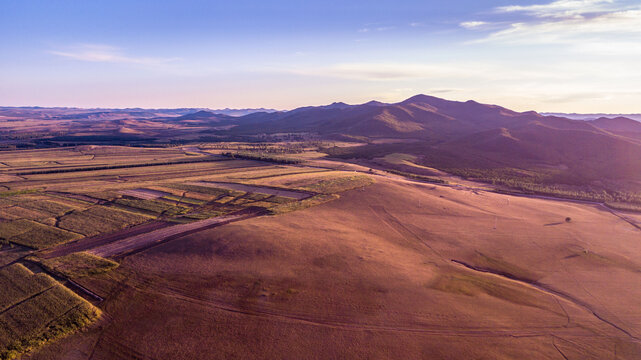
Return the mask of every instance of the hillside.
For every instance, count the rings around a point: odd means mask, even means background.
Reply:
[[[269,114],[255,114],[240,118],[237,126],[228,131],[232,134],[246,134],[300,132],[316,134],[328,138],[366,140],[370,145],[346,149],[328,149],[329,155],[347,158],[371,159],[394,153],[408,153],[416,156],[419,164],[456,172],[464,176],[472,170],[486,172],[478,179],[489,180],[488,169],[494,171],[493,178],[510,179],[521,170],[534,171],[527,176],[529,182],[578,186],[589,186],[595,189],[621,190],[631,188],[637,191],[641,188],[641,123],[626,118],[600,119],[593,121],[574,120],[555,116],[546,116],[533,112],[517,112],[495,105],[482,104],[474,101],[457,102],[424,95],[417,95],[399,103],[387,104],[372,102],[360,105],[333,104],[328,106],[299,108],[288,112]],[[398,139],[397,144],[378,144],[377,139]]]
[[[103,325],[67,338],[40,351],[32,359],[46,360],[79,355],[101,359],[201,359],[205,358],[354,359],[517,359],[608,359],[617,348],[617,359],[638,359],[641,309],[637,305],[641,292],[638,229],[597,206],[518,197],[378,178],[373,186],[342,193],[340,199],[319,206],[274,217],[258,217],[189,235],[123,258],[120,267],[109,273],[86,278],[81,284],[109,298],[101,305],[109,316]]]

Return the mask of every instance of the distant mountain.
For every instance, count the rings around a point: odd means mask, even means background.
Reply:
[[[279,110],[264,108],[255,108],[235,109],[226,108],[222,109],[208,110],[213,113],[227,115],[237,117],[246,115],[259,112],[264,113],[271,113],[276,112]]]
[[[0,107],[0,115],[13,116],[21,117],[26,116],[41,118],[68,119],[96,119],[133,118],[141,118],[162,117],[179,116],[202,111],[237,117],[259,112],[271,113],[278,111],[273,109],[260,108],[232,109],[228,108],[215,110],[204,108],[184,108],[162,109],[127,108],[123,109],[101,108],[88,109],[65,107]]]
[[[568,113],[542,113],[543,115],[550,116],[555,116],[564,117],[575,120],[593,120],[604,117],[607,118],[625,117],[626,118],[632,119],[637,121],[641,121],[641,114],[614,114],[596,113],[590,114]]]
[[[618,117],[612,118],[602,117],[588,122],[599,128],[610,131],[619,132],[634,132],[641,133],[641,122],[625,117]]]
[[[374,138],[411,138],[425,140],[442,141],[485,130],[521,126],[532,121],[538,121],[549,126],[561,129],[580,129],[597,132],[602,131],[587,122],[580,122],[558,117],[546,117],[534,112],[519,113],[499,106],[482,104],[474,101],[460,102],[447,100],[425,95],[418,95],[396,104],[387,104],[376,102],[370,102],[359,105],[349,105],[342,103],[336,103],[326,106],[300,108],[285,112],[267,114],[263,113],[252,114],[239,118],[238,126],[229,131],[238,134],[298,132],[311,132],[327,136],[362,136]]]
[[[171,119],[172,121],[193,120],[206,120],[219,122],[219,121],[232,119],[230,118],[234,118],[228,115],[216,113],[211,111],[201,110],[196,112],[190,113],[177,117]]]
[[[411,145],[369,145],[360,149],[353,149],[354,156],[380,156],[393,152],[403,152],[415,154],[429,165],[437,164],[442,168],[518,168],[522,169],[545,168],[562,177],[594,181],[605,178],[641,181],[641,140],[641,123],[626,118],[600,119],[593,121],[574,120],[558,116],[547,116],[534,112],[517,112],[495,105],[482,104],[474,101],[458,102],[425,95],[417,95],[399,103],[389,104],[370,102],[359,105],[336,103],[327,106],[305,107],[278,113],[257,113],[238,118],[237,126],[230,129],[226,133],[239,135],[289,133],[295,132],[316,134],[328,138],[354,138],[363,140],[390,139],[412,140]]]

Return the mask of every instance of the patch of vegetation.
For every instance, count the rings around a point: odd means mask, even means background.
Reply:
[[[82,238],[82,235],[58,228],[37,223],[33,223],[28,230],[18,235],[8,238],[11,242],[22,245],[38,249],[42,249],[74,240]]]
[[[40,191],[39,189],[28,189],[26,190],[10,191],[6,191],[0,192],[0,198],[9,197],[17,195],[27,194],[36,193]]]
[[[61,228],[65,229],[88,236],[111,232],[147,221],[149,217],[143,215],[114,208],[97,205],[83,211],[75,211],[60,218],[58,225]]]
[[[519,266],[508,262],[502,259],[490,257],[479,252],[477,252],[473,262],[476,267],[486,269],[491,269],[493,273],[500,273],[507,277],[531,282],[536,281],[540,278],[537,274]]]
[[[454,273],[450,274],[440,274],[428,287],[450,293],[468,296],[476,296],[483,293],[496,298],[516,304],[544,309],[554,312],[558,312],[558,308],[556,308],[539,294],[537,291],[516,283],[509,282],[496,277],[481,274],[461,273]]]
[[[226,152],[221,155],[234,159],[242,159],[253,160],[283,164],[297,164],[302,162],[299,159],[266,153],[258,152],[259,153],[245,152],[238,152],[234,153],[230,152]]]
[[[80,235],[54,227],[38,223],[30,220],[21,219],[12,221],[0,223],[0,238],[18,244],[38,249],[46,248],[52,246],[80,238]]]
[[[0,286],[3,290],[0,294],[0,312],[2,312],[11,306],[25,299],[52,287],[58,283],[50,277],[43,274],[34,274],[21,264],[15,264],[0,270]]]
[[[641,204],[635,203],[612,202],[606,202],[605,205],[610,208],[615,210],[630,211],[637,212],[641,212]]]
[[[513,191],[525,194],[551,196],[570,199],[608,203],[615,203],[622,207],[627,206],[623,204],[641,205],[641,193],[621,190],[617,185],[593,185],[593,180],[600,180],[604,179],[604,174],[576,168],[564,170],[551,168],[544,168],[531,163],[525,162],[518,167],[505,167],[504,163],[495,161],[470,153],[463,155],[449,152],[433,147],[428,143],[418,143],[408,144],[370,144],[362,146],[321,148],[320,150],[335,158],[346,159],[360,158],[367,159],[382,158],[394,153],[413,154],[421,154],[416,158],[419,165],[429,166],[469,180],[488,183],[506,188],[503,192]],[[404,160],[397,157],[395,160]]]
[[[432,177],[407,172],[391,169],[386,169],[385,171],[389,173],[390,173],[403,176],[409,178],[426,182],[440,184],[447,184],[448,182],[444,180]]]
[[[206,203],[206,201],[187,197],[183,197],[174,195],[167,195],[162,197],[162,199],[175,202],[178,203],[178,202],[187,204],[196,205],[202,205]]]
[[[203,186],[187,184],[170,184],[166,186],[186,191],[194,192],[218,196],[228,195],[231,196],[238,196],[244,194],[244,192],[242,192],[231,190],[212,187]]]
[[[45,274],[34,274],[23,266],[19,264],[15,264],[0,270],[0,279],[3,291],[0,295],[0,305],[5,310],[0,313],[0,360],[8,360],[13,359],[46,343],[76,331],[96,320],[101,314],[100,310],[96,308]]]
[[[33,251],[24,247],[13,244],[8,243],[8,241],[0,239],[0,267],[4,267],[25,256]]]
[[[53,216],[59,216],[64,214],[75,209],[73,207],[53,201],[45,200],[39,200],[35,201],[31,201],[21,205],[21,206],[29,209],[33,209],[43,211]]]
[[[218,203],[224,204],[228,203],[236,198],[237,197],[231,196],[223,196],[223,197],[216,199],[215,202]]]
[[[39,220],[43,220],[51,216],[51,214],[31,209],[28,209],[21,206],[15,205],[0,210],[0,216],[9,219],[20,219]]]
[[[150,200],[126,198],[115,199],[114,203],[126,206],[132,208],[141,209],[152,213],[159,214],[164,213],[179,214],[185,212],[189,210],[188,208],[177,205],[171,204],[167,202],[155,200]]]
[[[24,219],[19,219],[21,220],[17,220],[6,222],[0,222],[0,238],[6,239],[10,239],[11,237],[16,236],[30,230],[35,222]]]
[[[104,273],[112,270],[118,267],[119,263],[85,252],[78,252],[61,257],[46,259],[35,256],[27,257],[27,260],[37,263],[51,273],[61,275],[70,278],[77,278]]]
[[[322,204],[340,198],[340,196],[336,194],[321,194],[302,200],[298,201],[294,201],[286,203],[280,204],[271,208],[270,213],[274,215],[281,214],[304,209],[314,206]]]
[[[197,159],[190,159],[170,161],[147,163],[125,164],[119,164],[87,167],[71,168],[65,168],[41,170],[19,172],[15,175],[21,176],[28,175],[51,174],[61,173],[82,172],[104,170],[132,168],[143,167],[160,166],[195,163],[210,162],[217,162],[227,160],[223,158],[205,157]]]
[[[300,189],[324,194],[329,194],[338,193],[357,188],[368,186],[374,183],[374,181],[371,177],[363,175],[354,175],[350,176],[341,176],[329,178],[321,178],[318,182],[300,187]]]

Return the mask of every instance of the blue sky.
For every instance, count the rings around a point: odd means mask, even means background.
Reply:
[[[589,112],[641,112],[641,18],[641,1],[618,0],[494,1],[233,1],[68,1],[2,0],[0,10],[0,105],[78,106],[83,107],[267,107],[283,109],[341,101],[358,104],[373,99],[394,103],[419,92],[456,100],[473,99],[521,110]]]

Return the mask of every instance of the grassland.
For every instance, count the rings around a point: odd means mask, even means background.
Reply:
[[[128,226],[142,223],[149,220],[151,217],[131,212],[103,206],[93,206],[86,210],[68,214],[60,218],[58,226],[64,229],[88,236],[96,235],[102,233],[112,232]]]
[[[27,260],[37,263],[46,269],[48,272],[61,275],[70,278],[78,278],[105,273],[118,267],[119,263],[85,252],[78,252],[64,256],[48,259],[41,258],[37,256],[28,257]]]
[[[78,234],[51,226],[46,225],[29,220],[23,219],[0,223],[0,238],[10,242],[38,249],[44,248],[74,240],[83,237]]]
[[[8,267],[0,269],[0,283],[3,290],[0,297],[0,359],[7,360],[15,358],[22,354],[46,343],[69,334],[89,324],[98,318],[102,312],[45,274],[34,274],[22,265],[15,264]]]
[[[128,208],[139,209],[153,214],[160,215],[162,214],[175,215],[183,213],[189,210],[189,208],[182,206],[159,200],[149,200],[141,199],[125,198],[121,198],[114,201],[115,204],[122,205]]]
[[[1,197],[10,206],[22,206],[15,196],[32,196],[28,210],[55,217],[55,205],[36,206],[37,201],[60,201],[78,195],[91,196],[86,203],[62,202],[74,209],[56,218],[59,226],[77,221],[79,229],[95,229],[115,246],[123,239],[172,231],[169,221],[190,222],[261,205],[279,216],[261,216],[201,230],[119,257],[120,266],[78,254],[48,259],[44,250],[36,260],[46,270],[73,278],[76,282],[106,299],[101,305],[110,315],[102,326],[70,336],[34,352],[32,360],[49,360],[72,357],[182,359],[202,358],[204,348],[210,358],[490,358],[503,359],[522,358],[561,359],[560,350],[569,359],[611,358],[616,347],[618,359],[636,359],[641,350],[632,336],[639,338],[640,296],[638,230],[600,206],[513,196],[468,188],[413,182],[393,176],[365,175],[336,169],[369,169],[318,161],[316,167],[266,164],[258,161],[232,159],[222,164],[200,163],[139,168],[100,170],[86,172],[31,175],[1,183],[9,191],[41,189],[39,193]],[[190,206],[186,214],[155,219],[159,213],[141,209],[143,205],[120,192],[127,189],[149,189],[171,194],[153,201]],[[199,182],[230,182],[288,189],[303,189],[312,196],[300,201],[252,191],[235,192],[208,186],[188,185]],[[151,212],[140,219],[147,230],[135,234],[136,226],[120,231],[127,216],[141,216],[116,207]],[[128,156],[121,147],[117,153],[95,156],[107,165]],[[101,211],[116,211],[114,227],[98,228],[112,216]],[[490,274],[456,265],[454,259],[494,273]],[[26,224],[6,227],[3,231],[19,235]],[[64,245],[69,247],[104,238],[100,236]],[[6,252],[8,260],[26,254]],[[98,165],[94,159],[73,166]],[[1,224],[35,220],[19,218]],[[17,172],[6,166],[0,172]],[[126,161],[134,161],[137,150]]]
[[[364,175],[339,176],[327,177],[321,177],[316,181],[297,187],[300,189],[325,194],[334,194],[358,188],[362,188],[370,185],[374,182],[371,177]]]

